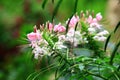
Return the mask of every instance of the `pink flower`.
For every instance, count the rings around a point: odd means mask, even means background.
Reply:
[[[102,17],[101,13],[97,13],[99,14],[96,14],[96,18],[98,22],[99,21],[103,18]]]
[[[34,32],[30,32],[32,33],[27,34],[27,38],[31,41],[34,41],[42,39],[41,38],[41,37],[40,33],[36,32],[37,33]]]
[[[54,31],[57,32],[64,32],[66,28],[59,23],[59,24],[54,26]]]
[[[52,23],[48,23],[48,27],[49,31],[52,31],[53,27],[53,24]]]
[[[79,20],[79,16],[73,16],[70,21],[69,26],[71,27],[75,27],[75,26]],[[69,21],[65,22],[68,23],[68,22]]]
[[[87,19],[87,23],[89,23],[90,27],[95,27],[99,29],[101,28],[101,25],[98,24],[98,21],[102,19],[102,17],[100,13],[99,12],[96,16],[96,18],[92,18],[91,14]]]
[[[87,21],[89,24],[94,23],[96,23],[102,19],[102,17],[101,13],[97,13],[99,14],[96,14],[96,18],[92,18],[92,16],[90,15],[87,20]]]
[[[32,47],[33,48],[34,48],[38,46],[36,41],[31,41],[30,47],[31,45]]]
[[[87,20],[88,23],[92,23],[93,20],[91,15],[90,15]]]
[[[73,37],[75,33],[75,32],[74,28],[70,28],[67,34],[67,36],[68,36],[71,37],[69,36]]]
[[[91,23],[97,23],[97,19],[95,18],[94,17]]]

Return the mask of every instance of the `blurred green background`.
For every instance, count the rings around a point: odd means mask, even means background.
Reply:
[[[24,80],[32,73],[42,67],[44,67],[46,66],[46,62],[43,61],[40,65],[39,61],[33,59],[32,57],[31,50],[28,46],[28,43],[25,35],[33,30],[33,26],[35,25],[39,26],[39,25],[44,23],[49,20],[50,21],[52,21],[52,15],[56,6],[59,1],[60,0],[54,0],[54,3],[52,3],[52,0],[47,0],[45,7],[43,4],[44,0],[0,0],[0,80]],[[87,10],[93,11],[93,9],[95,13],[101,12],[104,17],[107,15],[105,15],[106,13],[108,4],[108,0],[78,0],[77,13],[79,14],[81,11],[82,10],[85,12]],[[63,0],[59,8],[56,16],[55,17],[55,21],[58,22],[65,22],[73,13],[74,12],[75,0]],[[38,76],[40,77],[42,76],[42,79],[35,79],[38,80],[53,80],[48,77],[51,77],[46,75],[50,75],[53,76],[53,72],[49,71],[51,72],[45,73],[44,75]],[[44,9],[41,7],[44,6]]]

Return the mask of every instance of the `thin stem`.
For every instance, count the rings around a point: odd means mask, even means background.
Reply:
[[[64,57],[56,51],[55,52],[56,54],[60,56],[63,60],[71,66],[73,65]]]
[[[37,72],[36,71],[32,73],[27,78],[26,80],[29,80],[32,75],[37,74],[39,72],[41,73],[41,72],[43,72],[49,68],[52,69],[53,67],[56,67],[56,66],[54,66],[56,64],[54,63],[45,68],[43,68],[39,70]],[[58,66],[57,67],[58,67]]]
[[[59,0],[56,7],[55,8],[53,12],[52,20],[53,22],[53,20],[56,15],[61,4],[63,0]]]
[[[100,69],[100,64],[98,64],[98,66],[99,76],[101,74]]]
[[[118,76],[114,73],[115,76],[117,80],[120,80]]]
[[[75,14],[77,10],[78,0],[75,0],[74,12]]]
[[[119,42],[115,47],[112,53],[110,60],[109,64],[110,63],[111,66],[113,64],[113,60],[116,54],[116,52],[118,49],[120,45],[120,40]]]
[[[94,74],[91,72],[83,70],[86,72],[91,75],[101,78],[105,80],[109,80],[108,79],[102,76],[97,74]]]

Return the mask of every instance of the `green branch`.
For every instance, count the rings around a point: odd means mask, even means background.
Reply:
[[[105,80],[109,80],[108,79],[100,75],[92,73],[92,72],[87,71],[83,70],[86,72],[91,75],[101,78]]]

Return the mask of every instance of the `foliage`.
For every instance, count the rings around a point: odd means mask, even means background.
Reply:
[[[42,58],[43,62],[42,63],[36,67],[40,69],[35,70],[34,60],[31,61],[31,53],[27,54],[26,53],[24,54],[21,54],[14,56],[17,52],[16,53],[11,55],[12,52],[8,51],[11,54],[8,54],[12,57],[12,61],[7,54],[6,60],[8,61],[4,61],[0,63],[1,64],[0,75],[0,79],[5,80],[17,80],[24,80],[28,76],[27,80],[28,79],[32,80],[33,79],[40,79],[44,80],[47,79],[45,75],[49,75],[49,69],[54,72],[54,67],[56,71],[55,75],[56,79],[61,79],[59,80],[66,79],[64,80],[70,79],[72,80],[76,78],[81,80],[85,79],[89,79],[93,80],[93,78],[97,80],[98,79],[102,79],[97,77],[102,74],[102,77],[109,77],[111,80],[119,78],[119,67],[120,69],[119,62],[119,57],[120,59],[119,52],[118,53],[117,50],[119,46],[118,42],[113,52],[108,52],[110,51],[106,48],[109,47],[110,40],[113,35],[118,28],[119,24],[114,31],[114,32],[110,33],[109,37],[106,42],[105,52],[103,48],[104,43],[93,40],[92,40],[91,36],[86,35],[82,37],[86,37],[90,40],[90,44],[79,45],[72,50],[70,46],[72,45],[67,42],[63,44],[69,48],[67,49],[58,49],[54,52],[53,46],[54,48],[55,43],[59,40],[55,33],[54,35],[50,36],[51,34],[52,33],[48,34],[48,30],[46,28],[44,31],[44,36],[42,35],[48,42],[50,47],[46,48],[50,48],[49,52],[53,51],[49,57],[47,54],[43,57],[39,59],[38,60],[37,64],[39,64]],[[37,27],[45,21],[48,20],[54,24],[54,25],[59,22],[57,21],[62,21],[62,26],[66,26],[66,31],[64,34],[68,32],[69,30],[69,24],[64,24],[63,25],[64,21],[65,20],[69,17],[68,23],[69,23],[72,17],[77,14],[78,15],[84,11],[89,10],[89,11],[94,10],[95,13],[100,12],[104,15],[104,11],[106,4],[107,0],[99,0],[101,1],[93,0],[70,0],[72,1],[66,0],[23,0],[19,1],[5,0],[1,0],[0,3],[0,13],[1,11],[0,20],[1,29],[0,32],[1,33],[0,40],[1,38],[0,46],[4,47],[5,44],[8,48],[14,47],[15,45],[28,43],[23,37],[25,38],[27,33],[31,32],[32,28],[30,27],[36,24],[37,24]],[[87,30],[86,26],[87,27],[86,23],[84,24],[84,22],[79,22],[79,24],[77,23],[75,27],[75,31],[78,30],[80,24],[84,25],[83,27],[82,25],[82,31]],[[43,61],[45,57],[48,61],[47,65],[43,65],[47,63]],[[22,40],[15,36],[15,38],[14,35],[16,35],[22,37]],[[106,56],[107,54],[111,55],[112,54],[114,56]],[[5,56],[5,53],[1,52],[2,55],[4,54]],[[68,52],[74,53],[73,55]],[[19,21],[23,22],[19,24]],[[26,48],[24,49],[28,50],[30,49]],[[111,74],[105,74],[109,72]],[[5,46],[5,48],[6,52],[7,50]],[[84,71],[87,69],[89,71]],[[29,55],[29,60],[27,56],[28,56]],[[41,66],[43,67],[41,70]],[[53,18],[51,16],[52,14]],[[27,62],[30,61],[30,63]],[[19,34],[20,31],[20,36]],[[14,51],[16,50],[15,48]],[[59,53],[61,54],[56,54]],[[0,57],[3,58],[2,56]],[[90,71],[92,72],[87,72]]]
[[[117,29],[118,29],[119,26],[119,22],[118,24],[114,31],[114,32],[110,33],[107,39],[107,41],[105,35],[107,35],[109,33],[103,29],[99,23],[99,22],[102,18],[99,12],[96,16],[96,19],[94,15],[91,16],[91,13],[88,11],[86,14],[86,16],[82,11],[79,18],[77,14],[72,14],[72,15],[66,22],[66,27],[64,27],[60,22],[57,26],[54,22],[52,23],[48,22],[44,25],[41,25],[40,27],[40,31],[35,28],[34,27],[34,32],[31,33],[27,35],[28,38],[33,49],[34,57],[39,60],[40,59],[44,56],[48,56],[52,58],[56,61],[57,68],[55,74],[55,80],[87,80],[85,79],[92,80],[111,80],[116,79],[114,80],[119,80],[120,75],[119,68],[120,70],[119,61],[119,57],[120,55],[118,51],[117,53],[118,47],[119,49],[120,42],[116,45],[112,53],[110,53],[110,57],[105,54],[109,53],[105,50],[107,50],[107,46],[112,35],[110,34],[114,34]],[[55,11],[53,15],[54,17],[56,14],[60,3],[55,9]],[[77,8],[77,4],[76,4],[78,0],[76,0],[75,5],[74,13],[75,13]],[[101,43],[103,40],[103,43],[106,39],[105,48],[103,48],[103,44]],[[62,2],[62,0],[61,0],[60,4]],[[78,34],[77,32],[78,30]]]
[[[109,34],[108,33],[108,32],[104,30],[98,22],[94,22],[94,20],[95,18],[92,19],[92,18],[89,14],[88,17],[83,16],[79,18],[76,14],[69,19],[68,20],[66,25],[69,26],[65,28],[60,22],[57,26],[55,23],[53,23],[47,22],[46,25],[42,25],[40,26],[40,30],[37,30],[35,26],[34,28],[34,32],[31,33],[27,35],[28,38],[33,49],[33,53],[35,58],[39,60],[40,59],[44,56],[48,56],[53,58],[56,61],[57,69],[55,73],[55,80],[59,80],[63,79],[68,80],[81,80],[85,79],[94,80],[110,80],[114,79],[119,80],[120,75],[119,68],[119,58],[120,54],[116,54],[118,53],[117,51],[120,44],[120,43],[117,44],[112,52],[110,57],[105,54],[107,54],[106,49],[106,47],[109,41],[110,37],[109,35],[108,38],[107,38],[104,51],[103,46],[100,46],[101,42],[105,41],[105,35]],[[102,18],[99,12],[96,16],[96,18],[98,21]],[[85,13],[81,13],[82,16]],[[98,24],[96,25],[91,25],[93,24]],[[90,30],[92,27],[92,31]],[[109,72],[109,74],[105,74]],[[119,25],[118,23],[117,28]],[[69,28],[66,30],[64,29]],[[93,20],[93,22],[90,21]],[[98,38],[95,37],[97,36]]]

